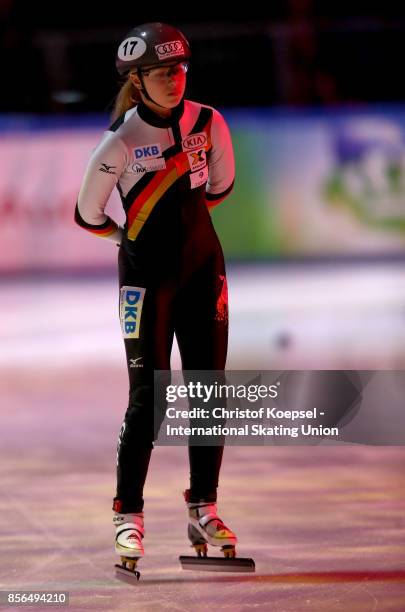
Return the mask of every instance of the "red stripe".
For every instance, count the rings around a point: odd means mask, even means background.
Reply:
[[[176,165],[176,158],[185,154],[182,152],[167,160],[166,169],[158,172],[151,181],[139,195],[133,201],[128,212],[128,225],[131,226],[141,208],[147,200],[159,186],[159,185]]]
[[[108,227],[99,230],[95,229],[89,229],[89,231],[98,235],[102,235],[107,233],[111,233],[117,229],[117,224],[114,222],[112,220],[108,226]]]
[[[166,163],[166,169],[158,171],[157,173],[141,193],[134,199],[129,208],[127,217],[128,219],[128,226],[131,227],[139,212],[148,199],[159,186],[175,166],[179,169],[179,176],[181,176],[189,169],[187,152],[182,151],[169,159]],[[212,115],[201,131],[207,130],[208,136],[208,142],[207,153],[212,147],[210,134],[211,132]]]

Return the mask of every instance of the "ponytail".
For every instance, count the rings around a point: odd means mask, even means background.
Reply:
[[[112,116],[112,120],[114,121],[128,110],[136,105],[141,99],[140,94],[128,75],[127,80],[123,84],[116,97],[113,109]]]

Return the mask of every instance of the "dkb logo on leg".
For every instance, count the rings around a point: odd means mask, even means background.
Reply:
[[[140,325],[145,288],[127,286],[123,286],[120,291],[120,320],[122,332],[124,338],[139,338]]]

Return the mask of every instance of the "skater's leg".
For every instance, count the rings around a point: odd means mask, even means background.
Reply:
[[[182,358],[183,370],[214,370],[214,377],[223,376],[226,362],[228,331],[228,306],[226,276],[222,257],[215,257],[207,263],[188,285],[183,293],[180,305],[176,312],[176,333]],[[188,535],[198,554],[207,555],[207,543],[216,546],[220,546],[225,556],[235,557],[236,535],[226,526],[218,515],[216,505],[218,481],[222,461],[224,440],[220,439],[215,446],[189,444],[190,478],[190,488],[184,494],[187,503],[189,516]],[[210,408],[209,401],[205,407]],[[211,377],[208,371],[205,376]]]
[[[136,270],[132,269],[124,252],[120,249],[119,260],[120,294],[120,318],[124,339],[129,379],[129,401],[119,436],[117,448],[117,489],[114,501],[114,511],[121,513],[138,513],[143,511],[143,490],[157,428],[154,422],[153,386],[155,369],[170,370],[170,355],[173,338],[173,325],[171,319],[171,305],[173,290],[169,284],[159,286],[150,284],[147,279],[137,275]]]
[[[223,454],[223,445],[209,446],[188,445],[188,451],[190,470],[190,501],[197,502],[201,500],[213,502],[217,501],[217,490],[219,477]]]
[[[119,449],[117,453],[117,484],[116,495],[113,501],[113,511],[121,513],[133,512],[135,513],[142,512],[144,504],[143,496],[143,492],[150,461],[153,446],[148,447],[137,444],[135,449],[131,444],[131,439],[128,435],[123,446],[121,441],[123,432],[125,425],[125,420],[121,428],[118,445]]]
[[[226,275],[222,256],[218,255],[208,261],[183,289],[176,303],[176,334],[182,359],[183,370],[216,370],[217,374],[225,368],[228,338],[228,309]],[[203,499],[216,502],[218,482],[223,453],[223,440],[218,440],[219,444],[214,446],[189,445],[190,481],[190,499],[196,502]]]
[[[207,261],[191,278],[178,294],[175,301],[175,330],[184,370],[224,370],[226,363],[228,340],[228,308],[227,285],[223,258],[217,255]]]

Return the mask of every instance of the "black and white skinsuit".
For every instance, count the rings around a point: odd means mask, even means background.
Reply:
[[[108,129],[92,154],[82,183],[75,212],[75,220],[82,228],[120,244],[118,258],[120,294],[119,312],[126,353],[130,387],[128,405],[119,436],[117,450],[117,489],[112,508],[119,513],[139,512],[143,510],[143,489],[158,425],[153,420],[153,392],[154,370],[169,370],[173,336],[175,332],[180,352],[183,370],[221,370],[225,368],[228,338],[228,308],[226,274],[222,249],[211,220],[209,209],[224,199],[232,189],[234,181],[234,159],[230,133],[222,115],[213,108],[184,99],[166,120],[141,103],[126,112]],[[215,501],[224,446],[213,446],[189,446],[190,476],[190,501]],[[125,225],[121,229],[104,211],[114,186],[118,188],[126,215]]]

